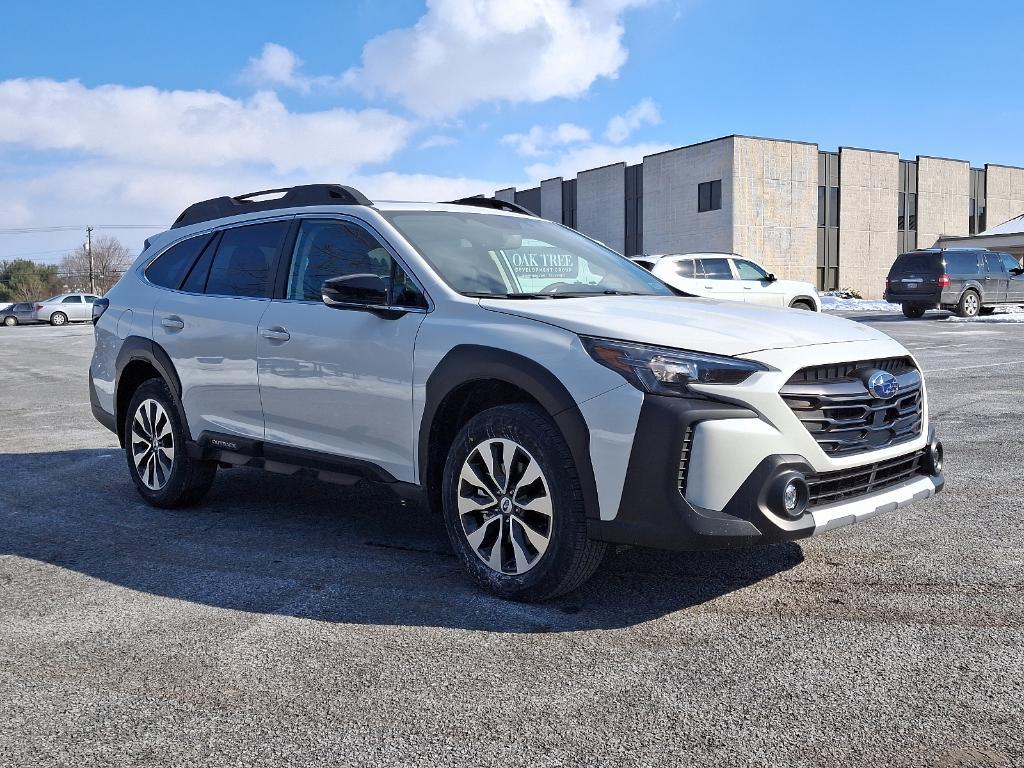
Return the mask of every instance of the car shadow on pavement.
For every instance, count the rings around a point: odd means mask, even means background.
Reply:
[[[626,627],[697,606],[799,565],[803,552],[796,543],[712,553],[670,553],[634,549],[609,557],[593,579],[578,592],[544,604],[528,605],[501,600],[474,588],[453,556],[440,518],[382,488],[368,484],[345,487],[247,469],[222,471],[203,504],[187,509],[159,510],[142,503],[130,481],[122,453],[114,448],[26,454],[0,454],[0,553],[34,559],[132,590],[231,610],[282,615],[327,622],[455,628],[505,632],[562,632]]]

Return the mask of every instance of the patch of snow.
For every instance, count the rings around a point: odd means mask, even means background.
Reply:
[[[870,311],[901,312],[901,305],[887,302],[883,300],[873,300],[844,298],[827,295],[821,295],[822,311],[846,311],[861,312]]]
[[[947,318],[942,322],[967,323],[979,323],[1024,324],[1024,312],[1017,310],[1008,312],[998,313],[990,315],[971,318],[961,318],[954,315]]]

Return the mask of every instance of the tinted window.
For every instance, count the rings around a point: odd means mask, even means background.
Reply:
[[[717,210],[721,208],[721,180],[715,180],[698,184],[698,211],[703,212],[713,210]]]
[[[675,263],[676,274],[681,277],[687,278],[691,278],[695,277],[695,272],[694,261],[691,259],[684,259]]]
[[[701,259],[702,268],[705,279],[716,280],[729,280],[733,279],[728,260],[723,258],[717,259]]]
[[[224,231],[217,249],[206,285],[206,294],[268,298],[272,295],[274,280],[274,267],[289,226],[287,222],[272,222],[233,228]]]
[[[638,265],[649,271],[651,271],[653,267],[653,263],[649,261],[643,260],[636,260],[632,260]]]
[[[321,301],[323,281],[336,277],[357,274],[375,274],[386,279],[390,279],[391,257],[377,240],[365,230],[350,223],[333,220],[303,221],[296,243],[288,280],[287,298],[300,300]]]
[[[990,273],[1003,273],[1002,261],[999,254],[991,253],[984,254],[986,269],[986,271]]]
[[[978,272],[978,261],[976,253],[948,253],[946,256],[946,269],[948,273],[955,274],[974,274]]]
[[[899,256],[893,266],[893,271],[906,272],[918,272],[937,273],[941,271],[941,256],[936,253],[911,253]]]
[[[734,260],[740,280],[752,280],[761,281],[767,279],[767,273],[759,266],[747,260]]]
[[[999,254],[1005,268],[1008,272],[1020,268],[1021,264],[1014,258],[1011,255],[1004,253]]]
[[[73,295],[74,296],[69,296],[63,299],[61,303],[65,304],[72,303],[82,303],[81,296]]]
[[[182,291],[200,294],[204,292],[211,265],[218,243],[218,235],[214,235],[213,240],[206,246],[198,260],[194,263],[187,273],[184,281],[181,287]]]
[[[187,239],[173,246],[156,259],[145,271],[147,279],[155,285],[175,289],[180,287],[186,275],[210,239],[212,235],[204,235]]]

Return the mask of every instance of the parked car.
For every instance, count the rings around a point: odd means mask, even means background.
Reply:
[[[771,306],[820,311],[821,305],[816,289],[812,284],[798,281],[781,280],[755,261],[735,254],[717,253],[694,253],[634,257],[633,260],[670,285],[690,295]]]
[[[885,298],[887,302],[901,304],[904,315],[910,318],[921,318],[927,309],[938,308],[955,312],[960,318],[991,314],[997,306],[1024,305],[1024,269],[1014,257],[1007,253],[978,248],[956,249],[923,249],[899,255],[890,269],[886,282]]]
[[[69,322],[80,322],[92,320],[92,305],[99,297],[90,294],[68,293],[53,297],[35,305],[35,318],[41,322],[47,322],[55,326],[65,325]]]
[[[440,512],[458,558],[478,584],[510,599],[539,600],[571,591],[588,579],[611,544],[686,550],[797,540],[921,500],[943,489],[942,447],[930,425],[921,369],[905,348],[878,330],[832,316],[679,296],[638,265],[567,227],[535,217],[516,205],[477,197],[447,204],[372,202],[349,186],[312,185],[290,189],[271,201],[264,193],[200,202],[186,209],[169,231],[153,237],[125,276],[94,306],[96,345],[89,372],[92,411],[123,443],[129,473],[141,497],[158,508],[198,503],[221,467],[252,466],[292,473],[301,468],[327,481],[377,481]]]
[[[10,305],[6,309],[0,310],[0,323],[9,327],[24,324],[29,324],[37,322],[35,315],[35,303],[27,302],[29,303],[18,303]]]

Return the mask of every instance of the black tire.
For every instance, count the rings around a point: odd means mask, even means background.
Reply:
[[[902,306],[902,312],[907,318],[916,319],[922,318],[926,311],[926,307],[918,305],[906,304],[905,302]]]
[[[62,326],[68,324],[68,318],[64,313],[60,312],[55,312],[50,316],[49,323],[53,326]]]
[[[813,304],[807,301],[801,300],[795,300],[790,306],[790,308],[809,311],[815,311],[815,308]]]
[[[163,379],[155,378],[144,381],[132,396],[125,419],[124,430],[125,454],[131,477],[140,495],[150,505],[161,508],[177,508],[197,503],[207,493],[215,478],[217,466],[215,462],[198,460],[188,456],[185,447],[187,438],[173,394]],[[142,403],[153,400],[161,406],[169,423],[174,457],[162,486],[155,489],[146,484],[133,457],[134,442],[133,437],[133,423]]]
[[[973,289],[969,289],[964,292],[956,306],[955,313],[958,317],[965,318],[969,318],[977,316],[981,308],[981,300],[979,294]]]
[[[528,602],[547,600],[577,589],[591,577],[600,564],[606,552],[606,543],[589,539],[581,487],[576,467],[568,447],[558,427],[539,406],[515,404],[488,409],[472,418],[461,430],[450,447],[445,467],[442,491],[445,523],[454,550],[465,568],[479,586],[506,599]],[[552,513],[547,525],[547,547],[530,568],[521,573],[510,573],[490,567],[470,542],[458,508],[462,469],[476,447],[486,440],[511,440],[527,452],[543,474]],[[514,528],[512,519],[498,521],[498,535],[503,535],[507,524],[510,537]],[[520,547],[527,537],[521,522],[517,521]],[[490,517],[501,517],[498,507],[504,505],[497,503]],[[513,474],[514,459],[508,459],[509,475]],[[515,492],[505,492],[504,498],[517,498]]]
[[[3,320],[3,324],[8,327],[13,327],[18,325],[18,321],[16,317],[12,316],[6,316]]]
[[[995,307],[986,307],[982,306],[979,310],[979,316],[988,316],[994,314],[995,310]]]

